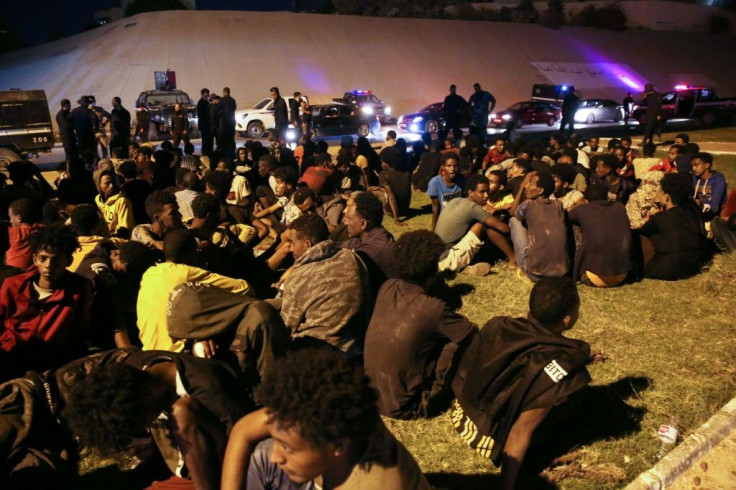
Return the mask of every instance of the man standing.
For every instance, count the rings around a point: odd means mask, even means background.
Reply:
[[[474,92],[471,96],[468,102],[472,110],[472,125],[474,126],[476,133],[484,137],[487,133],[488,117],[490,112],[495,108],[496,100],[490,92],[482,90],[479,83],[474,83]]]
[[[465,111],[467,111],[468,105],[467,101],[461,96],[456,94],[456,85],[452,84],[450,87],[450,94],[445,97],[443,105],[443,117],[445,121],[445,130],[447,131],[460,130],[460,114]]]
[[[560,132],[564,132],[565,128],[569,125],[570,133],[574,132],[574,118],[579,105],[579,97],[575,94],[573,89],[570,88],[563,99],[562,110],[562,118],[560,126]]]
[[[289,100],[288,106],[289,108],[289,118],[291,123],[297,131],[301,128],[301,123],[299,113],[299,109],[301,104],[302,98],[301,92],[296,91],[293,95],[293,99]]]
[[[92,165],[96,157],[96,147],[97,141],[95,137],[95,133],[96,115],[89,109],[90,101],[89,96],[83,96],[78,101],[79,107],[72,110],[67,118],[70,129],[74,135],[77,153],[83,159],[87,165]]]
[[[223,87],[223,95],[219,101],[220,123],[219,131],[221,132],[220,141],[224,156],[232,160],[235,156],[235,112],[237,107],[235,99],[231,97],[229,87]]]
[[[117,148],[122,148],[125,155],[127,155],[128,147],[130,140],[130,135],[131,117],[129,111],[122,106],[120,97],[113,97],[112,102],[113,108],[110,116],[111,132],[110,150],[112,155],[112,149]]]
[[[278,140],[282,139],[288,126],[288,120],[289,122],[287,105],[285,101],[280,95],[278,87],[272,87],[270,90],[270,96],[274,101],[273,107],[274,111],[275,128],[274,129],[277,141]]]
[[[210,104],[209,102],[210,92],[208,88],[203,88],[201,91],[201,97],[197,104],[198,127],[199,129],[202,141],[201,150],[201,155],[209,156],[213,150],[213,143],[214,137],[211,130],[210,112],[209,108]]]
[[[136,114],[136,137],[141,143],[148,142],[149,138],[148,138],[150,122],[150,116],[144,104],[140,103],[137,109]]]
[[[643,143],[653,142],[653,135],[656,131],[657,136],[661,139],[662,104],[662,98],[661,94],[655,91],[652,83],[646,83],[644,95],[647,109],[646,122]]]
[[[90,104],[91,102],[90,109],[94,113],[96,120],[94,128],[95,132],[95,137],[100,148],[102,156],[102,158],[108,158],[108,147],[109,141],[107,133],[107,128],[110,124],[110,119],[111,115],[101,107],[96,106],[96,98],[93,96],[89,96]]]
[[[628,127],[628,122],[630,118],[632,107],[633,109],[634,100],[631,92],[628,92],[626,97],[623,99],[622,103],[624,114],[624,122],[626,127]]]
[[[68,161],[75,153],[74,136],[73,131],[67,119],[71,111],[70,101],[67,99],[62,99],[61,104],[60,102],[61,107],[59,111],[56,115],[56,120],[65,153],[65,160]]]
[[[174,113],[172,116],[170,133],[173,138],[173,145],[176,149],[183,138],[185,144],[189,143],[189,122],[187,114],[183,112],[179,103],[176,103],[174,107]]]

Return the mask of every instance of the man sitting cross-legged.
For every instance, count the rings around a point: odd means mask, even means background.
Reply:
[[[575,325],[579,315],[580,299],[573,280],[568,277],[542,279],[533,287],[529,301],[529,313],[526,318],[494,317],[486,324],[464,354],[451,387],[457,398],[452,407],[452,422],[464,441],[479,453],[502,467],[500,489],[515,488],[516,478],[535,431],[552,409],[566,401],[571,395],[587,385],[591,381],[585,365],[591,361],[590,345],[582,341],[565,337],[561,334]],[[561,406],[556,409],[569,415],[570,406]]]
[[[435,234],[424,229],[403,234],[396,243],[396,256],[400,271],[400,278],[387,280],[379,291],[374,312],[367,330],[364,361],[366,371],[379,393],[379,407],[382,414],[393,418],[406,419],[433,415],[448,407],[451,400],[450,384],[454,370],[465,348],[477,332],[477,328],[464,317],[450,310],[443,301],[429,295],[428,290],[437,279],[439,255],[444,251],[444,242]]]
[[[471,266],[469,264],[482,246],[485,240],[489,240],[495,245],[508,257],[509,263],[515,265],[514,253],[510,243],[504,234],[509,232],[508,226],[500,220],[494,217],[484,209],[488,199],[489,183],[487,178],[479,174],[469,176],[466,184],[467,198],[456,198],[447,203],[438,218],[437,225],[435,231],[445,244],[446,251],[442,254],[438,269],[456,272],[465,272],[477,275],[486,275],[490,270],[490,265],[482,262]]]
[[[279,362],[259,387],[257,399],[266,407],[246,416],[237,423],[230,436],[223,466],[222,490],[251,489],[310,490],[320,489],[423,490],[430,488],[410,453],[394,438],[381,421],[376,404],[376,394],[362,368],[349,361],[335,351],[326,349],[307,349],[287,355]]]

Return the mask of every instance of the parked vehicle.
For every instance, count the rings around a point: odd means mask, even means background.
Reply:
[[[43,90],[12,90],[8,91],[0,91],[0,167],[4,169],[9,163],[26,158],[31,154],[37,154],[41,152],[50,152],[55,142],[51,119],[47,99]]]
[[[377,116],[380,122],[384,124],[391,124],[391,107],[384,104],[384,102],[376,97],[370,90],[354,90],[349,92],[345,92],[342,98],[333,98],[334,102],[349,104],[359,108],[366,116]]]
[[[575,114],[575,122],[592,124],[598,121],[609,121],[618,122],[622,120],[624,115],[624,110],[622,105],[615,101],[607,99],[585,99],[580,102],[578,109]]]
[[[445,126],[445,121],[443,117],[443,102],[438,102],[429,105],[414,113],[400,116],[397,123],[399,128],[404,131],[415,133],[432,132],[437,132]],[[459,114],[460,124],[461,127],[469,127],[471,121],[471,117],[470,113],[466,111]]]
[[[183,111],[187,114],[190,125],[189,135],[191,139],[199,137],[198,120],[197,116],[196,105],[186,92],[179,90],[150,90],[141,92],[136,101],[136,111],[142,103],[148,111],[150,119],[149,134],[149,140],[169,139],[170,135],[171,121],[174,110],[174,105],[178,103]]]
[[[381,126],[377,116],[373,115],[367,115],[351,104],[335,103],[322,105],[312,106],[311,110],[312,118],[313,130],[316,136],[333,135],[350,135],[355,134],[361,137],[366,137],[373,133],[377,132]]]
[[[720,98],[713,88],[684,85],[677,85],[673,91],[662,94],[662,110],[663,122],[673,118],[694,119],[700,120],[704,126],[711,126],[717,124],[729,124],[736,115],[736,98]],[[642,125],[647,123],[647,109],[645,100],[636,101],[631,115]]]
[[[506,126],[512,122],[517,129],[526,124],[545,123],[549,126],[552,126],[561,119],[561,111],[560,107],[549,102],[531,100],[516,103],[503,111],[491,114],[489,119],[490,123],[497,128]]]
[[[241,137],[262,138],[267,131],[272,131],[275,127],[273,99],[269,98],[264,98],[251,108],[243,110],[239,110],[235,112],[236,126],[236,131]],[[291,121],[290,102],[294,98],[290,96],[282,98],[286,101],[289,112],[289,118]]]

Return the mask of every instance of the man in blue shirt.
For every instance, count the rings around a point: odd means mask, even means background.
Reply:
[[[463,189],[465,185],[465,179],[459,170],[459,157],[456,153],[452,152],[444,155],[441,161],[440,173],[429,181],[427,193],[431,200],[432,206],[432,214],[431,231],[434,231],[438,217],[447,202],[457,197],[461,197]]]

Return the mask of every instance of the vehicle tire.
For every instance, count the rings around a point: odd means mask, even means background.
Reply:
[[[370,134],[371,130],[370,129],[370,125],[365,123],[360,125],[357,129],[356,134],[360,137],[366,137]]]
[[[4,174],[9,177],[8,171],[7,169],[9,164],[15,161],[20,161],[22,157],[15,152],[9,149],[4,148],[0,148],[0,173]]]
[[[258,122],[250,122],[247,127],[247,136],[251,138],[257,139],[262,138],[265,132],[265,128],[262,123]]]
[[[552,117],[550,117],[547,122],[547,125],[550,127],[554,126],[556,122],[556,118]]]
[[[522,128],[524,124],[522,120],[520,119],[518,119],[515,123],[514,125],[516,129]]]
[[[715,114],[711,112],[707,112],[701,117],[701,121],[704,126],[713,126],[716,122],[716,118]]]
[[[435,133],[439,131],[439,125],[438,121],[434,120],[430,120],[426,123],[425,127],[425,131],[431,133]]]
[[[595,123],[595,116],[591,113],[587,116],[586,120],[586,124],[591,124]]]
[[[617,123],[621,121],[623,119],[623,115],[621,111],[617,111],[614,117],[613,121]]]

